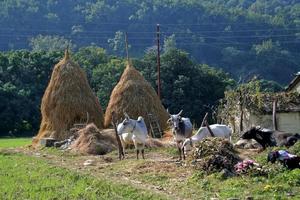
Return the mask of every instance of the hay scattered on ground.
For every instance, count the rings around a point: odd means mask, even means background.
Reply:
[[[176,144],[172,141],[165,140],[161,139],[152,138],[148,138],[146,141],[146,147],[149,148],[159,148],[174,147],[175,145]]]
[[[216,137],[208,137],[203,140],[197,144],[195,148],[192,151],[192,157],[194,161],[195,166],[199,169],[203,170],[207,173],[219,172],[225,169],[234,172],[234,165],[238,163],[240,159],[236,153],[235,153],[233,145],[227,140],[222,138]]]
[[[88,125],[84,128],[78,131],[79,136],[70,147],[71,151],[78,153],[85,154],[103,155],[117,149],[117,145],[113,129],[108,129],[100,131],[93,123]]]
[[[169,130],[165,130],[163,136],[162,140],[163,139],[165,141],[169,141],[174,139],[174,137],[171,129],[167,129]]]
[[[154,114],[157,117],[161,127],[163,130],[167,128],[168,113],[164,108],[154,89],[152,87],[136,69],[129,64],[124,71],[118,84],[117,84],[112,92],[108,106],[106,110],[105,117],[105,127],[109,127],[111,123],[111,113],[114,111],[116,115],[116,120],[121,121],[122,118],[124,118],[124,112],[128,113],[131,118],[136,119],[140,116],[144,117],[146,123],[148,128],[150,128],[149,123],[148,117],[148,113]]]
[[[85,72],[75,63],[71,60],[67,50],[65,56],[54,68],[51,77],[50,81],[42,99],[41,109],[42,115],[42,121],[40,127],[39,133],[33,141],[33,146],[36,146],[41,138],[50,137],[60,141],[70,137],[70,133],[68,130],[76,123],[91,122],[95,123],[97,127],[102,128],[103,126],[103,113],[97,97],[93,93],[89,85]]]

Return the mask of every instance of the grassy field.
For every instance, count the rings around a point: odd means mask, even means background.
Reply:
[[[118,183],[114,183],[108,180],[102,179],[98,179],[94,177],[85,175],[61,168],[60,167],[50,166],[44,161],[39,159],[17,154],[12,155],[0,155],[0,197],[7,199],[167,199],[162,196],[152,194],[148,191],[142,191],[129,185]]]
[[[0,138],[0,148],[17,147],[19,147],[31,144],[32,138]]]
[[[0,153],[0,197],[4,197],[4,199],[209,199],[213,197],[220,199],[237,198],[241,200],[250,195],[256,199],[300,199],[300,169],[289,171],[278,165],[267,164],[265,158],[266,152],[261,153],[252,157],[259,162],[273,169],[268,176],[239,176],[225,179],[218,172],[207,176],[202,171],[198,171],[183,163],[176,163],[172,157],[176,155],[174,149],[156,149],[146,150],[146,160],[134,160],[134,151],[129,151],[126,159],[121,161],[116,160],[116,151],[104,156],[81,156],[59,151],[54,149],[47,149],[40,151],[35,151],[28,149],[11,149],[1,148]],[[95,161],[95,165],[85,167],[81,164],[87,159],[91,159]],[[11,139],[12,147],[25,144],[17,140],[13,143]],[[4,140],[0,140],[0,146],[5,146],[2,144]],[[297,148],[300,148],[299,143]]]

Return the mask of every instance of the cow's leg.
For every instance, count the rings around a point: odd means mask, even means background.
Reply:
[[[142,158],[145,159],[144,154],[144,149],[141,150],[142,154]]]
[[[120,137],[121,143],[123,149],[123,153],[122,157],[124,157],[121,159],[125,159],[125,148],[126,144],[122,137]]]
[[[185,147],[183,146],[181,151],[182,151],[183,156],[183,160],[185,160]]]
[[[139,159],[139,149],[136,149],[136,159]]]
[[[177,146],[179,154],[179,160],[182,160],[182,154],[181,151],[182,153],[181,148],[180,142],[177,142]]]

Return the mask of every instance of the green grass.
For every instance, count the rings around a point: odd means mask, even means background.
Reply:
[[[79,173],[75,169],[70,170],[55,166],[44,157],[37,158],[21,154],[17,154],[4,150],[0,151],[0,200],[3,196],[9,199],[160,199],[167,198],[156,191],[151,193],[149,189],[137,189],[138,185],[130,183],[136,181],[144,188],[158,188],[170,198],[177,197],[181,199],[209,199],[212,197],[216,197],[220,199],[236,198],[243,199],[247,196],[251,196],[255,199],[300,199],[300,169],[292,170],[288,170],[284,168],[279,164],[273,164],[267,163],[266,158],[267,153],[275,148],[270,148],[259,154],[254,154],[252,158],[262,165],[267,166],[270,170],[269,176],[253,176],[255,175],[239,176],[225,179],[218,173],[207,175],[202,171],[195,170],[191,167],[178,165],[174,163],[161,163],[154,161],[147,160],[148,155],[151,153],[155,155],[168,157],[176,155],[176,148],[168,148],[164,149],[147,149],[146,154],[146,160],[136,160],[134,150],[128,150],[128,155],[132,156],[121,161],[115,161],[111,163],[106,163],[105,167],[97,168],[93,170],[83,170]],[[68,152],[63,152],[53,148],[45,148],[39,152],[51,155],[57,159],[64,158],[66,163],[76,163],[83,162],[84,158],[79,155],[74,155]],[[6,140],[0,140],[0,148],[5,143],[7,147],[20,146],[26,145],[26,139],[16,139],[7,141]],[[292,153],[299,152],[299,144],[290,149]],[[117,153],[115,151],[105,156],[117,159]],[[120,176],[128,178],[129,182],[122,183]],[[27,144],[31,142],[27,139]]]
[[[114,183],[109,180],[103,179],[81,174],[61,168],[49,165],[43,160],[18,154],[8,154],[0,153],[0,197],[7,199],[167,199],[157,194],[153,194],[149,191],[138,189],[129,185],[122,184],[122,182]]]
[[[32,138],[7,138],[9,139],[5,138],[0,138],[0,148],[18,147],[19,147],[31,144],[32,140]]]

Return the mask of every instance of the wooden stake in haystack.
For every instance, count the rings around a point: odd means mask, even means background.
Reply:
[[[93,122],[98,128],[103,128],[103,124],[104,116],[101,107],[97,98],[93,93],[90,87],[85,73],[79,66],[71,60],[68,50],[66,50],[64,58],[57,64],[55,66],[52,73],[50,81],[42,99],[41,109],[42,115],[42,120],[39,132],[33,142],[34,147],[38,144],[39,140],[46,137],[51,137],[57,140],[63,140],[71,136],[68,130],[76,123],[86,122],[87,115],[89,118],[89,123]]]

